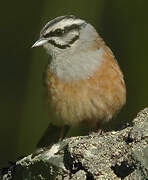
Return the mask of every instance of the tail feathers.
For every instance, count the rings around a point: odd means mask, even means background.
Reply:
[[[59,141],[63,139],[66,135],[69,129],[69,126],[65,126],[67,125],[61,127],[51,124],[50,123],[48,127],[39,141],[37,145],[37,149],[38,148],[46,147],[58,142]]]

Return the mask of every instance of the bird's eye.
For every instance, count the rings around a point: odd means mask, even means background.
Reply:
[[[61,29],[57,29],[53,32],[55,35],[56,36],[61,36],[64,32],[65,31]]]
[[[56,29],[55,31],[51,31],[48,33],[42,36],[45,38],[52,37],[58,37],[62,36],[65,32],[65,30],[63,29]]]
[[[50,33],[48,33],[42,36],[45,38],[46,38],[50,37]]]

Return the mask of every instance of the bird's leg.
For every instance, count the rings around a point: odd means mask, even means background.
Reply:
[[[60,141],[62,141],[65,137],[69,129],[69,126],[67,125],[63,125],[61,129],[59,140]]]
[[[98,133],[98,135],[101,135],[103,131],[101,128],[100,123],[98,123],[96,124],[97,128],[96,133]]]

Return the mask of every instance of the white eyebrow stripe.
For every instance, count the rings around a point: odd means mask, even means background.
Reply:
[[[70,18],[72,19],[64,19],[59,22],[52,27],[52,30],[56,30],[57,28],[64,29],[64,27],[73,25],[74,24],[80,25],[84,23],[84,21],[80,19],[74,19]]]

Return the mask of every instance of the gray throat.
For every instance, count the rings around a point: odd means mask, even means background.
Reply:
[[[61,80],[65,81],[66,82],[71,81],[75,81],[84,79],[88,78],[93,75],[93,74],[99,67],[103,59],[103,56],[104,50],[102,46],[100,49],[98,49],[91,51],[84,51],[78,50],[80,51],[76,53],[70,52],[68,52],[56,57],[52,57],[52,59],[50,63],[50,71],[54,74]]]

